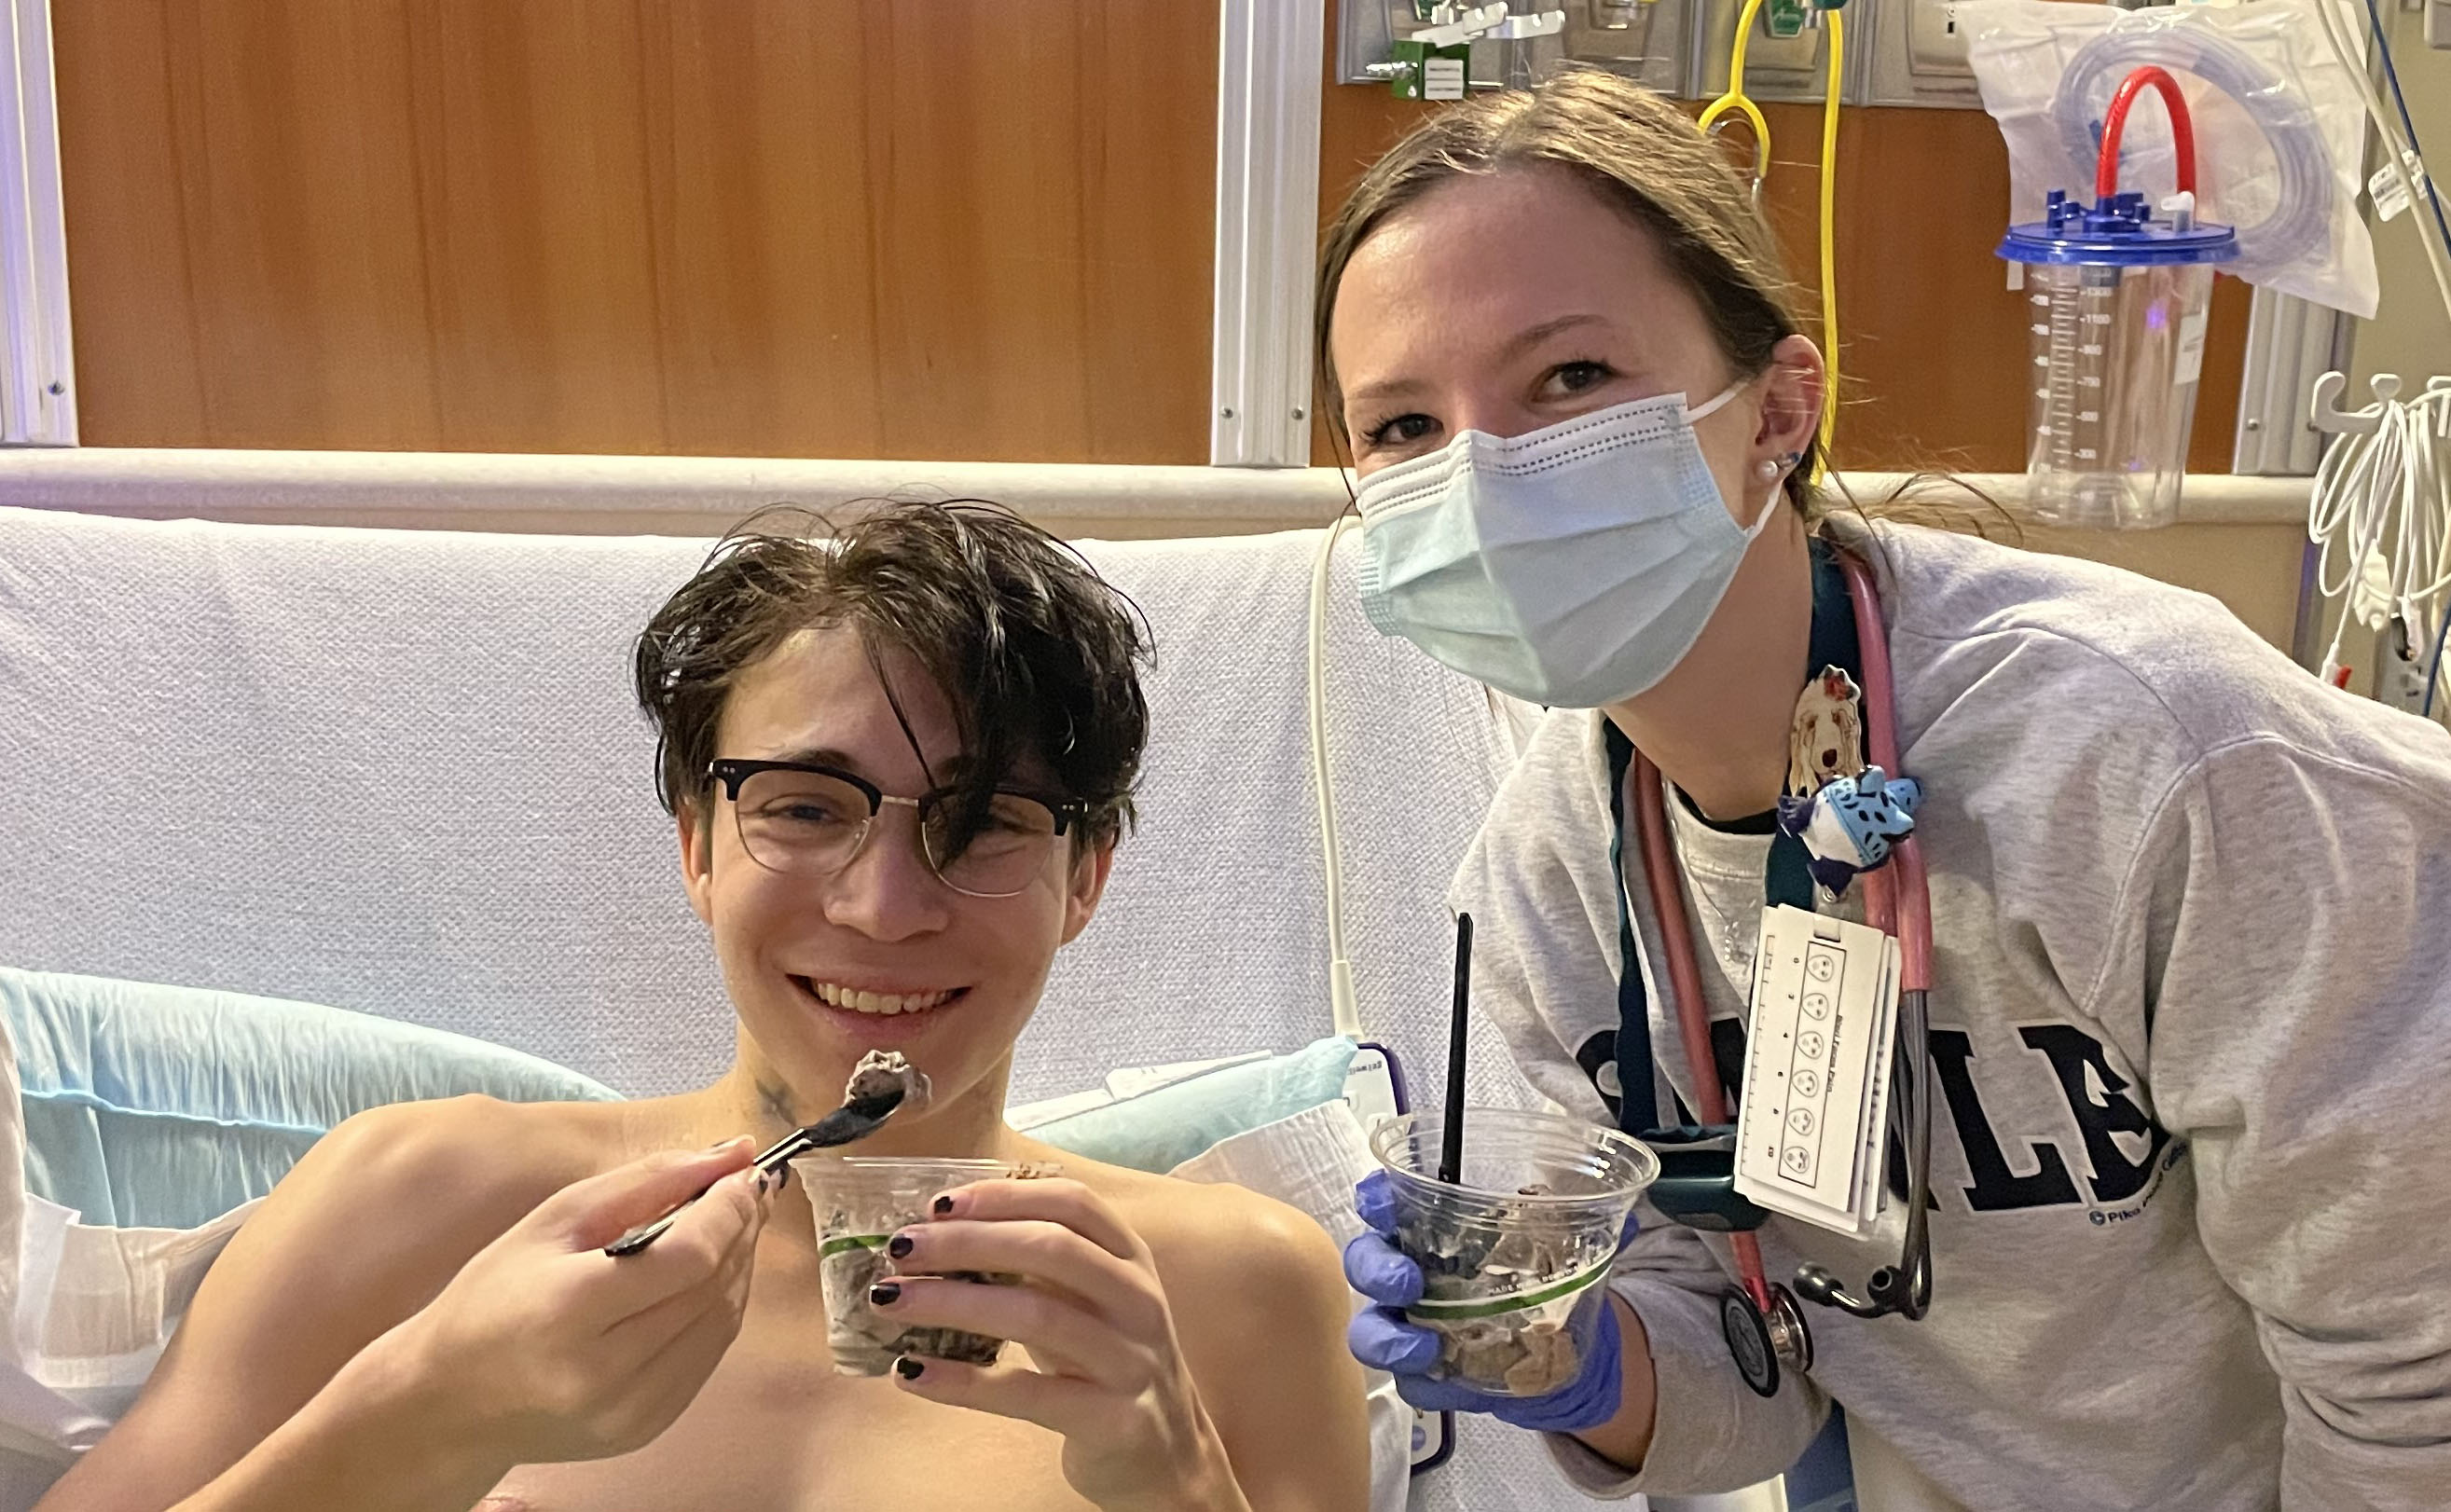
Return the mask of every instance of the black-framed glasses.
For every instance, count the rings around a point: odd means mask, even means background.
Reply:
[[[975,793],[957,787],[940,788],[916,797],[887,794],[857,775],[818,763],[719,758],[710,763],[707,774],[732,803],[742,846],[755,862],[775,873],[813,877],[836,875],[858,854],[883,806],[898,805],[915,810],[923,854],[939,879],[954,891],[974,897],[1010,897],[1027,889],[1060,838],[1087,817],[1087,805],[1074,799],[1013,789],[994,788],[981,800]]]

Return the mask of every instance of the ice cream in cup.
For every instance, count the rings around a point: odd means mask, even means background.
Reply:
[[[876,1311],[868,1301],[873,1283],[899,1272],[885,1248],[896,1230],[927,1221],[930,1203],[942,1191],[979,1181],[1054,1174],[1049,1165],[1022,1166],[990,1159],[812,1156],[793,1161],[794,1172],[809,1194],[815,1220],[829,1342],[836,1373],[849,1376],[885,1376],[897,1357],[907,1354],[980,1365],[994,1364],[1004,1341],[954,1329],[908,1326]],[[956,1279],[992,1283],[1012,1279],[963,1272]]]
[[[1501,1397],[1540,1397],[1572,1382],[1591,1348],[1606,1291],[1605,1282],[1634,1204],[1658,1174],[1658,1160],[1648,1148],[1617,1130],[1549,1113],[1478,1108],[1465,1111],[1461,1166],[1454,1184],[1438,1179],[1443,1121],[1438,1113],[1415,1113],[1381,1122],[1370,1138],[1372,1151],[1387,1173],[1394,1208],[1393,1246],[1422,1267],[1423,1297],[1405,1311],[1407,1320],[1441,1336],[1441,1354],[1427,1374]]]

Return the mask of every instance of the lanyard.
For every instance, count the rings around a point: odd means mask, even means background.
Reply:
[[[1708,1011],[1666,821],[1660,776],[1611,726],[1615,841],[1623,959],[1618,1056],[1622,1127],[1671,1144],[1728,1133],[1730,1119],[1710,1039]],[[1810,1299],[1868,1318],[1895,1312],[1919,1319],[1929,1305],[1931,1268],[1927,1224],[1929,1095],[1909,1067],[1921,1065],[1928,1028],[1925,1001],[1931,978],[1931,933],[1929,895],[1920,847],[1911,835],[1898,842],[1887,866],[1865,874],[1868,922],[1901,941],[1900,1038],[1910,1048],[1899,1069],[1912,1090],[1901,1109],[1911,1168],[1906,1233],[1899,1264],[1874,1273],[1870,1302],[1851,1296],[1819,1266],[1803,1267],[1795,1284]],[[1754,1232],[1769,1215],[1728,1189],[1696,1203],[1683,1217],[1658,1203],[1674,1219],[1728,1232],[1742,1286],[1722,1303],[1722,1325],[1749,1387],[1767,1397],[1776,1390],[1779,1368],[1810,1369],[1810,1334],[1787,1289],[1769,1285]],[[1702,1129],[1657,1130],[1648,1015],[1622,874],[1623,794],[1629,770],[1637,792],[1637,833],[1643,851],[1645,875],[1669,957],[1669,983]],[[1893,689],[1876,590],[1861,562],[1815,553],[1816,656],[1824,619],[1823,567],[1834,560],[1848,606],[1862,673],[1864,729],[1870,762],[1894,775],[1899,769]],[[1706,1172],[1695,1189],[1733,1188],[1730,1177]],[[1765,893],[1776,887],[1775,852]]]
[[[1775,1394],[1782,1371],[1810,1371],[1814,1347],[1796,1296],[1864,1318],[1926,1316],[1932,1277],[1928,1226],[1930,1090],[1924,1071],[1932,949],[1930,899],[1921,848],[1912,834],[1897,841],[1886,865],[1865,874],[1867,923],[1897,936],[1900,948],[1898,1090],[1892,1102],[1892,1129],[1907,1146],[1906,1231],[1897,1264],[1874,1271],[1862,1297],[1853,1294],[1824,1267],[1807,1263],[1794,1275],[1794,1291],[1769,1284],[1755,1232],[1770,1214],[1734,1191],[1731,1119],[1711,1040],[1708,1010],[1667,820],[1661,776],[1605,720],[1611,772],[1612,861],[1617,876],[1621,960],[1618,1060],[1620,1127],[1655,1147],[1664,1168],[1653,1189],[1655,1206],[1674,1221],[1727,1232],[1740,1285],[1722,1295],[1720,1323],[1742,1378],[1761,1397]],[[1893,687],[1877,592],[1864,564],[1815,540],[1813,649],[1807,677],[1828,665],[1842,666],[1862,689],[1863,732],[1869,763],[1893,776],[1900,772]],[[1694,1088],[1695,1111],[1704,1128],[1659,1129],[1648,1008],[1623,871],[1625,790],[1636,788],[1636,832],[1668,958],[1667,982]],[[1766,897],[1780,903],[1785,867],[1775,840],[1765,880]]]
[[[1623,806],[1628,774],[1637,758],[1630,741],[1617,726],[1604,718],[1613,835],[1610,856],[1617,892],[1621,968],[1618,984],[1618,1024],[1615,1059],[1619,1073],[1619,1128],[1637,1138],[1662,1129],[1651,1068],[1654,1063],[1648,1002],[1624,884],[1623,849],[1628,827]],[[1860,642],[1847,580],[1831,543],[1816,538],[1811,541],[1814,605],[1806,679],[1817,675],[1824,667],[1838,666],[1862,684]],[[1812,908],[1812,885],[1801,840],[1794,836],[1775,835],[1765,870],[1765,901]],[[1703,1078],[1718,1076],[1715,1056],[1691,1067],[1698,1092]],[[1659,878],[1651,877],[1652,892],[1659,893]]]

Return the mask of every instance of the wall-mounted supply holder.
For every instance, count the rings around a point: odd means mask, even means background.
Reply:
[[[1860,104],[1972,109],[1982,109],[1980,90],[1968,56],[1967,40],[1958,19],[1957,0],[1857,0],[1871,8],[1870,62]]]
[[[1668,93],[1687,93],[1688,14],[1697,0],[1529,0],[1528,5],[1428,3],[1423,0],[1345,0],[1338,7],[1338,83],[1390,87],[1401,98],[1459,99],[1463,90],[1529,86],[1568,59],[1595,63]]]
[[[1595,64],[1681,98],[1709,100],[1727,91],[1729,56],[1745,0],[1526,0],[1430,4],[1408,0],[1345,0],[1339,6],[1338,82],[1392,87],[1404,98],[1458,98],[1461,90],[1527,86],[1567,60]],[[1981,100],[1953,0],[1847,0],[1850,36],[1840,88],[1844,104],[1980,109]],[[1748,48],[1746,91],[1754,100],[1814,103],[1822,100],[1828,72],[1824,0],[1763,0]]]
[[[1511,12],[1503,0],[1475,5],[1440,0],[1413,7],[1423,26],[1396,35],[1386,61],[1364,65],[1363,72],[1385,81],[1399,99],[1453,100],[1462,98],[1468,87],[1490,87],[1471,71],[1475,46],[1499,49],[1499,87],[1526,87],[1547,70],[1529,56],[1527,45],[1539,38],[1557,36],[1564,30],[1563,11]]]
[[[1755,101],[1815,103],[1824,100],[1828,68],[1828,29],[1822,20],[1827,7],[1814,0],[1762,0],[1748,47],[1744,93]],[[1699,9],[1689,48],[1688,74],[1694,98],[1714,99],[1728,91],[1731,53],[1745,0],[1696,0]],[[1841,102],[1857,102],[1868,71],[1867,49],[1851,47],[1842,62]],[[1847,6],[1851,34],[1873,0],[1852,0]]]
[[[1568,25],[1561,40],[1564,55],[1635,79],[1661,92],[1685,97],[1693,96],[1692,38],[1700,0],[1571,0],[1566,9]]]

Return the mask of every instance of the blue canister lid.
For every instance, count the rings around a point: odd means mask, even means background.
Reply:
[[[2098,199],[2090,209],[2069,199],[2065,190],[2051,190],[2048,196],[2045,221],[2011,226],[1995,251],[2001,259],[2029,264],[2125,266],[2221,263],[2238,256],[2238,239],[2232,227],[2200,222],[2183,228],[2169,221],[2155,221],[2143,194],[2127,192]]]

